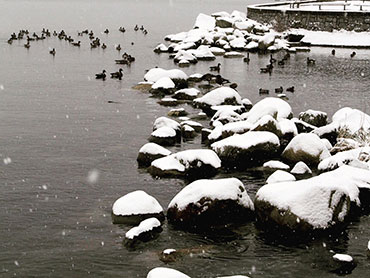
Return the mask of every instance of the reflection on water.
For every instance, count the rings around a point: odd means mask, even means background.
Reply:
[[[347,237],[317,239],[304,244],[289,245],[270,241],[261,235],[252,223],[226,230],[219,234],[197,235],[174,229],[166,224],[157,240],[139,245],[137,249],[128,250],[121,244],[125,233],[130,227],[111,224],[111,205],[120,196],[136,189],[143,189],[157,198],[164,208],[186,182],[179,179],[154,179],[136,164],[137,151],[147,141],[155,118],[167,114],[168,109],[157,104],[157,100],[130,88],[144,77],[144,70],[158,65],[164,68],[176,67],[166,55],[156,55],[152,51],[165,35],[190,29],[197,14],[236,9],[243,10],[248,1],[197,1],[193,0],[153,1],[86,1],[1,1],[0,22],[0,135],[0,159],[5,162],[0,165],[0,242],[2,251],[0,257],[0,276],[21,276],[84,277],[90,275],[102,277],[124,276],[129,277],[144,277],[151,268],[165,265],[158,257],[161,251],[167,248],[189,250],[177,261],[168,265],[195,277],[214,277],[218,275],[244,274],[259,277],[273,277],[284,275],[288,277],[335,276],[327,272],[326,263],[331,258],[331,250],[352,254],[360,262],[353,275],[365,277],[370,265],[363,254],[369,237],[369,217],[364,216],[346,230]],[[239,85],[238,89],[241,95],[255,102],[260,99],[257,89],[296,86],[296,92],[287,95],[295,113],[308,109],[322,110],[332,114],[340,107],[349,106],[366,111],[369,100],[369,50],[359,50],[353,59],[348,58],[352,50],[338,49],[334,58],[330,54],[331,49],[315,48],[308,54],[302,52],[292,56],[289,63],[283,68],[277,67],[271,76],[259,74],[259,69],[267,63],[269,56],[252,55],[248,66],[242,60],[218,58],[222,64],[221,74]],[[24,28],[39,32],[43,27],[60,30],[77,36],[77,30],[93,29],[108,46],[107,50],[89,48],[87,37],[82,37],[80,49],[53,37],[32,44],[29,50],[24,49],[23,42],[6,43],[11,32]],[[124,77],[122,81],[108,79],[104,82],[93,79],[95,74],[105,68],[109,73],[118,70],[113,61],[121,56],[112,46],[119,44],[137,59],[130,67],[124,67]],[[217,177],[239,176],[253,197],[266,178],[262,172],[249,171],[241,173],[222,173]],[[204,72],[217,62],[200,62],[185,70],[187,73]],[[172,150],[201,147],[200,138],[176,146]],[[150,33],[146,36],[133,31],[134,24],[144,24]],[[308,55],[316,60],[316,65],[308,69],[305,61]],[[185,105],[185,109],[193,116],[199,111]],[[49,55],[49,47],[57,49],[55,57]],[[126,26],[126,34],[118,32],[118,26]],[[100,33],[107,27],[112,31],[107,35]],[[203,248],[205,253],[196,251]]]

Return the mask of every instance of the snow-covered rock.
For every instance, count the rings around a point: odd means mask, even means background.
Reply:
[[[299,119],[317,127],[319,127],[327,125],[327,113],[310,109],[304,112],[299,113]]]
[[[162,43],[158,45],[154,48],[154,52],[159,53],[168,52],[168,47]]]
[[[198,89],[194,88],[189,88],[187,89],[183,89],[176,91],[173,97],[174,98],[180,100],[192,100],[196,98],[197,98],[200,93],[200,92]]]
[[[292,117],[292,109],[290,105],[285,101],[279,98],[271,97],[266,97],[254,105],[249,112],[247,120],[248,122],[255,123],[265,115],[269,115],[280,121],[284,119],[288,119]]]
[[[277,170],[272,174],[270,175],[266,181],[267,184],[274,183],[291,181],[295,181],[296,179],[293,175],[285,171],[281,170]]]
[[[312,131],[316,129],[316,127],[296,118],[292,118],[292,120],[296,126],[298,131],[298,133],[307,133]]]
[[[140,148],[137,160],[140,166],[149,166],[153,160],[172,154],[170,153],[172,152],[159,145],[154,143],[148,143],[146,144]]]
[[[179,50],[175,56],[174,59],[174,61],[178,63],[183,60],[190,62],[188,63],[193,63],[193,64],[197,62],[197,58],[192,54],[188,51],[183,50]]]
[[[225,224],[235,222],[246,221],[253,217],[253,203],[248,195],[246,190],[242,182],[235,178],[226,178],[228,179],[205,180],[197,180],[188,185],[179,192],[171,201],[168,207],[167,216],[169,222],[180,226],[187,229],[199,229],[225,225]]]
[[[277,169],[284,170],[288,170],[290,169],[289,165],[286,164],[280,161],[275,160],[272,160],[265,162],[263,165],[264,168]]]
[[[268,47],[273,45],[275,41],[275,34],[271,33],[270,35],[270,33],[261,37],[258,42],[258,48],[261,50],[266,50]]]
[[[262,164],[276,155],[280,146],[279,139],[275,134],[265,131],[250,131],[240,135],[236,134],[227,138],[214,143],[211,146],[214,151],[218,154],[222,161],[223,165],[228,168],[234,168],[232,167],[242,168],[261,165]]]
[[[166,126],[162,126],[164,127],[161,127],[152,132],[150,138],[149,136],[149,141],[160,145],[163,146],[169,146],[173,145],[178,141],[178,137],[176,132],[173,128]]]
[[[191,277],[177,270],[165,267],[157,267],[148,272],[146,278],[189,278]]]
[[[345,254],[341,254],[337,253],[338,254],[333,255],[332,259],[333,259],[330,266],[331,270],[329,271],[339,274],[339,275],[350,274],[357,265],[357,264],[353,258],[349,255]]]
[[[195,178],[210,177],[216,174],[218,170],[221,166],[221,161],[215,152],[211,150],[205,149],[193,149],[191,150],[187,150],[176,153],[170,155],[153,161],[148,169],[148,170],[152,175],[161,177],[172,176],[184,176],[190,179]]]
[[[187,120],[180,123],[181,126],[186,125],[187,125],[193,128],[196,132],[200,132],[202,130],[203,126],[202,124],[195,121],[189,120]]]
[[[179,104],[178,100],[170,97],[167,97],[160,99],[157,103],[164,106],[177,106]]]
[[[250,32],[252,31],[255,25],[255,22],[251,20],[246,20],[248,21],[239,21],[234,23],[234,27],[237,29],[242,30],[246,30],[244,31]]]
[[[217,17],[216,20],[216,26],[220,27],[221,28],[228,28],[232,27],[233,23],[233,20],[229,17]]]
[[[338,169],[309,179],[291,182],[284,182],[265,185],[258,190],[254,203],[258,219],[268,225],[279,226],[284,230],[288,230],[292,232],[299,232],[308,233],[342,226],[346,221],[352,208],[360,205],[359,191],[359,187],[369,187],[370,177],[370,171],[346,166],[344,166]]]
[[[330,123],[330,124],[316,128],[313,130],[311,132],[317,135],[321,138],[329,140],[330,143],[335,145],[337,141],[339,132],[339,127],[337,123]]]
[[[244,54],[240,52],[234,51],[229,51],[231,52],[226,52],[224,56],[224,58],[240,58],[244,57]]]
[[[212,60],[216,59],[216,57],[212,52],[209,47],[209,46],[202,45],[197,48],[198,49],[190,50],[188,51],[193,55],[199,60]]]
[[[231,105],[241,105],[241,98],[237,91],[229,87],[220,87],[209,92],[205,95],[199,98],[194,99],[193,104],[194,102],[194,105],[202,109],[207,113],[211,112],[210,111],[210,107],[213,106],[226,104]]]
[[[354,109],[347,107],[338,110],[332,117],[332,122],[334,122],[338,124],[340,129],[344,129],[349,132],[353,134],[360,130],[360,128],[361,128],[367,132],[369,132],[370,130],[370,116],[367,114],[357,109]]]
[[[215,28],[216,21],[214,17],[200,13],[197,17],[193,28],[197,28],[211,31],[212,30]]]
[[[166,70],[161,68],[151,68],[144,76],[144,80],[155,83],[156,82],[160,79],[164,77],[167,77],[171,79],[172,81],[177,80],[187,80],[188,76],[182,71],[177,69]]]
[[[226,51],[224,49],[217,47],[210,47],[210,50],[214,55],[219,56],[224,55]]]
[[[141,190],[138,190],[127,194],[121,197],[115,201],[112,207],[112,219],[114,224],[126,223],[135,225],[140,223],[142,220],[153,217],[163,220],[164,216],[163,209],[156,199],[145,192]]]
[[[166,118],[168,117],[161,117],[157,118],[154,122],[153,127],[153,131],[154,131],[160,128],[166,126],[164,127],[169,127],[173,129],[178,133],[180,134],[181,128],[180,124],[176,121],[172,119]]]
[[[157,95],[158,94],[172,94],[174,91],[175,87],[175,83],[168,77],[163,77],[161,78],[153,84],[150,90],[150,93]]]
[[[301,175],[312,174],[312,172],[310,168],[302,161],[300,161],[296,163],[290,172],[292,174],[297,175]]]
[[[125,240],[124,242],[125,246],[132,247],[138,242],[141,241],[145,242],[155,238],[162,230],[161,223],[157,218],[153,217],[144,220],[137,226],[130,229],[125,235]]]
[[[330,154],[325,145],[316,134],[309,133],[309,134],[303,133],[299,134],[292,139],[285,149],[282,154],[282,158],[292,164],[302,161],[309,165],[317,166],[322,160],[330,156]]]
[[[182,138],[186,139],[190,139],[195,137],[196,136],[196,132],[194,128],[186,124],[182,125]]]
[[[254,131],[268,131],[273,133],[279,137],[281,137],[280,125],[279,124],[271,115],[266,115],[261,118],[252,126],[251,130]]]

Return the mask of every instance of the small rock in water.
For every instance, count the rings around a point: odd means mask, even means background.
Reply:
[[[331,272],[333,272],[339,274],[350,274],[352,271],[357,265],[357,264],[350,255],[342,254],[335,254],[333,257],[333,264]]]

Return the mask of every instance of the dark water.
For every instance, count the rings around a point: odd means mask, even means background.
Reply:
[[[156,55],[152,51],[165,35],[191,29],[198,12],[210,13],[223,10],[230,12],[235,9],[243,10],[247,4],[257,1],[198,1],[194,0],[90,1],[0,1],[0,266],[0,277],[20,276],[25,277],[144,277],[151,268],[165,265],[158,258],[158,253],[167,248],[197,248],[202,245],[206,251],[202,254],[187,255],[169,266],[180,270],[193,277],[215,277],[219,275],[245,274],[254,277],[336,277],[327,271],[332,251],[351,254],[359,263],[352,277],[368,277],[370,264],[365,252],[370,235],[368,215],[351,224],[340,238],[322,238],[293,245],[271,242],[251,224],[236,228],[225,235],[203,236],[175,230],[165,224],[159,239],[140,245],[136,250],[128,250],[121,244],[128,227],[111,224],[111,205],[119,197],[133,190],[143,189],[157,198],[164,208],[186,182],[178,179],[154,179],[143,170],[137,168],[136,159],[138,149],[147,142],[155,118],[166,114],[169,109],[160,106],[146,94],[130,89],[133,85],[142,80],[145,69],[158,65],[167,69],[176,67],[166,55]],[[370,50],[357,50],[356,58],[350,59],[351,49],[338,49],[336,57],[330,57],[330,49],[316,48],[310,52],[292,55],[290,63],[283,68],[277,68],[271,76],[259,74],[259,68],[267,63],[269,56],[251,55],[251,63],[247,66],[239,59],[220,60],[222,64],[222,75],[238,83],[240,94],[255,102],[259,100],[258,88],[271,88],[296,85],[296,93],[288,95],[295,114],[310,108],[325,111],[332,115],[339,107],[350,106],[368,112],[370,96]],[[87,37],[82,37],[81,48],[75,48],[53,37],[46,40],[32,43],[28,51],[23,46],[24,41],[9,46],[6,42],[12,32],[24,28],[38,32],[44,27],[58,31],[62,29],[76,37],[78,29],[93,29],[108,47],[105,51],[98,49],[90,50]],[[119,44],[137,59],[130,68],[124,68],[125,78],[121,81],[97,81],[92,77],[104,68],[109,72],[119,69],[112,61],[120,57],[112,45]],[[242,180],[253,197],[266,178],[262,174],[245,172],[233,174]],[[204,72],[214,63],[202,62],[185,70],[187,73]],[[194,141],[174,147],[173,150],[201,147],[199,136]],[[132,30],[135,24],[143,25],[150,31],[147,36]],[[99,173],[98,183],[88,183],[87,178],[90,171]],[[305,62],[307,55],[316,59],[316,66],[308,69]],[[125,26],[127,31],[124,35],[117,31],[119,26]],[[54,58],[47,52],[55,46],[57,52]],[[106,27],[112,31],[109,35],[100,34]],[[2,163],[5,158],[11,158],[11,164]],[[199,112],[184,106],[191,114]],[[110,100],[120,102],[112,104]]]

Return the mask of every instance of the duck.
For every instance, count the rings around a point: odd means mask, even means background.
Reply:
[[[271,53],[270,55],[270,64],[272,64],[276,62],[276,61],[275,57],[274,59]]]
[[[81,41],[77,41],[79,42],[73,42],[72,45],[75,46],[80,47],[80,45]]]
[[[307,57],[307,65],[314,65],[316,61],[314,59]]]
[[[243,61],[248,64],[249,64],[250,61],[249,52],[247,53],[247,57],[244,58]]]
[[[222,86],[224,83],[230,83],[230,82],[229,80],[224,78],[220,75],[216,75],[215,82],[220,85]]]
[[[106,28],[104,31],[105,34],[108,34],[109,32],[108,28],[107,30]]]
[[[116,50],[121,51],[121,47],[119,43],[117,47],[116,45]]]
[[[336,52],[335,49],[332,49],[331,54],[334,56]]]
[[[56,52],[54,47],[53,49],[48,52],[52,55],[55,56]]]
[[[138,31],[139,29],[138,25],[137,24],[134,28],[134,31]]]
[[[99,73],[95,74],[95,78],[97,79],[101,79],[105,80],[106,76],[106,70],[103,70],[102,73]]]
[[[236,83],[232,83],[228,86],[231,88],[235,90],[236,90],[236,89],[238,86],[238,84]]]
[[[260,88],[259,90],[259,94],[261,95],[264,94],[269,94],[269,90],[268,89],[264,89]]]
[[[32,41],[36,40],[35,39],[28,36],[27,37],[27,42]]]
[[[123,76],[123,70],[121,67],[118,72],[115,72],[111,73],[111,78],[118,78],[120,81]]]
[[[124,27],[119,27],[119,31],[123,33],[126,31]]]
[[[145,30],[143,30],[143,34],[146,35],[148,34],[148,32],[145,28]]]
[[[218,63],[217,66],[212,66],[208,69],[210,69],[210,71],[215,71],[220,72],[220,69],[221,63]]]
[[[129,64],[130,62],[126,59],[119,59],[114,61],[116,62],[114,63],[119,64]]]
[[[28,49],[30,48],[30,43],[28,41],[25,45],[24,43],[24,47]]]
[[[13,43],[13,39],[11,37],[7,42],[8,44],[12,44]]]
[[[208,84],[210,84],[213,78],[217,77],[216,76],[210,73],[208,73],[204,74],[201,78],[203,80],[208,82]]]
[[[106,49],[107,47],[104,42],[101,47],[102,49]]]
[[[293,93],[295,89],[295,87],[293,86],[289,87],[286,89],[286,91],[291,92]]]
[[[355,53],[357,52],[353,51],[350,56],[352,58],[357,54]]]
[[[275,88],[275,93],[280,94],[283,92],[283,88],[281,85],[279,88]]]
[[[143,31],[144,30],[144,26],[142,25],[141,24],[140,30]]]

